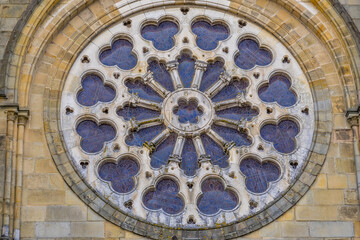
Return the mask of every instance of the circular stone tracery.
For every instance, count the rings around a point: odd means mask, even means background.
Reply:
[[[238,35],[238,28],[228,23],[239,21],[237,17],[228,15],[226,21],[218,21],[224,15],[216,10],[203,22],[204,16],[186,16],[177,8],[166,13],[153,19],[143,20],[143,15],[134,15],[131,19],[132,35],[141,34],[144,38],[131,38],[128,28],[119,23],[93,40],[83,51],[73,65],[63,91],[61,107],[61,126],[68,152],[79,173],[102,198],[123,213],[148,223],[177,228],[199,228],[231,224],[261,212],[269,206],[288,189],[301,172],[307,160],[314,129],[314,107],[307,79],[289,51],[273,37],[251,22]],[[106,132],[110,137],[105,139],[94,149],[91,145],[98,136],[102,126],[111,122]],[[261,41],[253,38],[253,32],[262,32]],[[284,63],[281,58],[286,55],[293,60],[289,63]],[[81,123],[91,122],[91,129],[85,129]],[[123,156],[132,156],[131,161],[124,164]],[[85,170],[80,163],[85,160],[90,163]],[[89,62],[80,61],[85,54]],[[206,34],[220,35],[207,38]],[[115,163],[108,159],[118,159]],[[159,39],[157,32],[164,38]],[[162,19],[178,19],[173,21]]]

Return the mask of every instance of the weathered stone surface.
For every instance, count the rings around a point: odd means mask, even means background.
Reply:
[[[310,236],[313,237],[333,237],[331,238],[338,237],[354,237],[354,224],[351,222],[311,222],[309,223],[310,231]]]
[[[100,237],[100,238],[104,237],[104,223],[102,222],[72,222],[71,225],[71,236],[74,237]]]
[[[35,226],[35,231],[36,237],[45,237],[49,238],[62,237],[69,237],[70,235],[70,223],[68,222],[37,222]]]
[[[86,219],[86,208],[77,206],[48,206],[46,210],[46,221],[65,221],[63,222],[70,221],[85,221]]]

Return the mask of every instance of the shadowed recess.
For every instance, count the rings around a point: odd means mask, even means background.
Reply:
[[[235,129],[230,128],[213,124],[212,127],[213,130],[217,133],[223,138],[227,141],[229,142],[233,141],[236,145],[237,146],[249,146],[252,142],[251,140],[245,132],[241,132]]]
[[[280,169],[277,164],[270,162],[265,162],[261,163],[261,162],[255,159],[250,157],[245,159],[241,161],[240,166],[240,171],[244,174],[246,178],[245,183],[248,190],[255,193],[262,193],[266,191],[269,187],[269,183],[277,180],[280,176]]]
[[[225,118],[238,121],[244,119],[248,121],[250,121],[259,114],[258,110],[254,108],[250,108],[252,107],[248,105],[240,107],[232,107],[227,109],[221,110],[216,112],[217,116],[224,118]]]
[[[82,83],[82,89],[78,92],[77,97],[78,102],[83,105],[86,106],[92,106],[96,104],[98,102],[111,102],[115,97],[116,93],[114,89],[112,87],[105,85],[100,77],[94,74],[90,74],[85,76],[82,80],[81,85]]]
[[[193,33],[197,35],[197,39],[196,42],[198,46],[202,49],[207,51],[215,49],[217,46],[219,41],[227,39],[229,35],[229,31],[227,27],[223,24],[216,24],[212,25],[205,21],[197,21],[192,25],[192,29]]]
[[[178,61],[179,62],[178,71],[184,87],[188,89],[191,85],[191,81],[192,82],[195,70],[194,68],[195,64],[195,60],[187,53],[182,53]]]
[[[243,69],[247,70],[252,69],[256,65],[261,66],[265,66],[270,64],[272,60],[272,53],[268,50],[264,48],[260,48],[259,44],[255,41],[251,39],[244,39],[239,43],[238,47],[239,51],[235,56],[234,60],[237,66]]]
[[[180,166],[184,171],[184,173],[188,176],[194,176],[199,166],[198,163],[198,156],[195,147],[191,138],[186,138],[185,141],[182,153],[182,158]]]
[[[184,203],[182,199],[178,196],[179,188],[176,182],[170,179],[161,179],[157,184],[155,190],[148,191],[143,197],[143,202],[146,207],[152,210],[157,210],[161,209],[165,212],[169,214],[176,214],[182,211],[184,207]]]
[[[263,126],[260,130],[260,134],[263,139],[267,141],[272,142],[275,149],[280,152],[283,153],[289,153],[296,149],[296,144],[295,137],[298,135],[299,131],[298,125],[293,121],[291,120],[282,120],[278,125],[272,124],[267,124]]]
[[[177,134],[173,133],[171,133],[170,136],[163,141],[150,156],[151,158],[151,166],[155,168],[159,168],[163,165],[166,165],[168,161],[170,155],[171,155],[174,148],[177,137]]]
[[[108,124],[101,124],[99,125],[93,121],[89,120],[85,120],[81,122],[77,126],[76,130],[78,134],[82,137],[81,142],[81,148],[85,151],[89,153],[95,153],[99,151],[103,148],[104,143],[110,141],[114,139],[116,135],[116,131],[115,128]]]
[[[212,100],[213,102],[217,102],[226,100],[234,98],[240,93],[244,93],[249,85],[249,81],[244,78],[240,79],[238,78],[234,78],[229,85],[226,86],[213,97]]]
[[[265,85],[260,88],[258,92],[260,99],[265,102],[276,102],[280,105],[284,107],[289,107],[295,104],[296,102],[296,97],[294,93],[290,90],[291,84],[290,80],[285,76],[283,75],[275,75],[270,78],[269,83],[268,85]]]
[[[148,40],[153,42],[155,48],[162,51],[168,50],[174,46],[174,38],[173,40],[174,35],[178,32],[178,26],[174,22],[168,21],[162,21],[158,26],[153,24],[146,25],[146,26],[141,29],[141,33],[142,37]]]
[[[129,157],[125,156],[120,159],[117,163],[111,162],[107,162],[101,165],[99,169],[99,174],[100,178],[111,183],[112,188],[119,193],[126,193],[131,191],[135,186],[134,176],[139,172],[139,166],[136,161]]]
[[[203,112],[198,105],[198,101],[196,99],[190,98],[188,102],[185,98],[182,98],[178,100],[178,105],[174,107],[173,112],[174,114],[178,116],[178,121],[181,123],[188,123],[186,122],[193,123],[198,123],[199,119],[199,116],[203,115]]]
[[[174,91],[174,87],[172,81],[171,76],[167,70],[166,69],[166,65],[155,60],[153,60],[149,62],[148,70],[152,72],[153,74],[154,79],[159,83],[166,89],[169,91]]]
[[[126,105],[124,108],[119,108],[116,113],[117,113],[118,116],[123,117],[123,118],[125,121],[129,121],[131,119],[135,118],[135,120],[140,120],[156,118],[160,116],[160,112],[145,108],[137,106],[138,107],[134,107]]]
[[[202,134],[201,137],[206,153],[206,154],[210,156],[212,164],[220,166],[222,168],[228,167],[229,165],[228,161],[229,157],[223,150],[221,146],[215,142],[212,138],[205,134]]]
[[[200,87],[200,91],[204,91],[203,92],[206,90],[216,82],[219,80],[219,77],[222,72],[224,72],[224,67],[223,69],[224,63],[220,61],[216,61],[216,62],[208,64],[208,65],[205,72],[204,72]]]
[[[127,145],[132,146],[139,146],[139,147],[143,146],[144,142],[146,141],[150,141],[161,132],[165,129],[165,126],[163,125],[158,125],[146,128],[145,128],[135,132],[129,132],[131,133],[127,136],[126,137],[125,141]]]
[[[201,184],[201,188],[202,194],[199,198],[197,202],[197,206],[200,211],[205,214],[214,214],[221,210],[232,210],[237,206],[238,202],[238,198],[235,192],[230,190],[226,190],[221,180],[214,178],[208,178]]]
[[[128,89],[129,93],[133,93],[136,94],[141,98],[147,100],[158,102],[162,102],[164,100],[163,99],[157,92],[147,85],[143,83],[140,79],[137,79],[133,80],[127,80],[125,83],[125,84]]]
[[[133,52],[132,53],[133,45],[130,41],[124,39],[120,39],[118,40],[117,40],[112,44],[111,49],[108,49],[101,52],[99,58],[102,63],[107,66],[117,66],[122,69],[127,70],[129,70],[135,67],[137,63],[137,58]]]

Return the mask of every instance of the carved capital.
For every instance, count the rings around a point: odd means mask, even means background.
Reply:
[[[143,79],[145,83],[148,83],[146,84],[153,82],[154,80],[153,73],[149,71],[149,72],[146,73]]]
[[[226,85],[230,83],[231,79],[231,77],[228,73],[225,72],[221,73],[220,78],[220,79],[225,85],[226,83]]]
[[[207,67],[207,63],[202,61],[196,61],[195,64],[195,70],[198,70],[205,71]]]
[[[176,70],[178,67],[179,63],[176,61],[169,61],[171,62],[167,62],[166,65],[168,71]]]
[[[351,116],[347,118],[347,120],[351,127],[356,126],[360,125],[359,124],[359,116]]]
[[[8,112],[7,110],[7,121],[15,121],[18,115],[18,113],[14,111],[9,110]]]

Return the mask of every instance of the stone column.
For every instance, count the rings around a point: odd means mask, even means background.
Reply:
[[[351,127],[353,134],[354,154],[354,158],[356,171],[357,189],[358,196],[358,200],[360,200],[360,159],[359,140],[359,116],[352,116],[348,118],[348,121]]]

